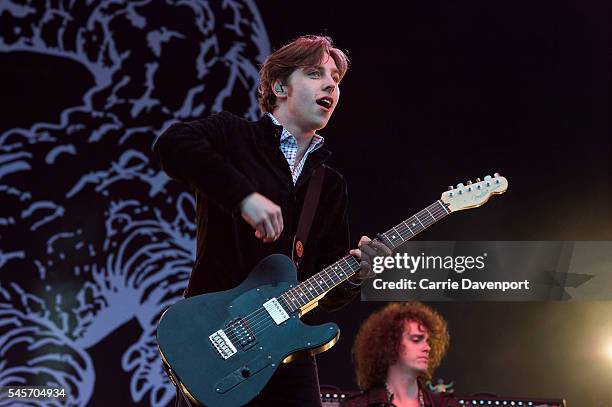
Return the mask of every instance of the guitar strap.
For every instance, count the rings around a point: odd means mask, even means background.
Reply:
[[[298,269],[304,252],[304,246],[307,240],[318,204],[322,187],[325,171],[325,165],[321,165],[315,169],[311,177],[298,223],[296,235],[294,237],[292,251],[292,259]]]

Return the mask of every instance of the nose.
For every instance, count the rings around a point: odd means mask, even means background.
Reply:
[[[336,84],[334,83],[332,84],[327,84],[324,88],[323,90],[328,93],[331,94],[333,93],[336,87]]]
[[[326,75],[326,81],[325,81],[323,90],[331,94],[337,88],[337,84],[333,78],[329,75]]]
[[[423,350],[426,354],[430,354],[429,353],[431,349],[430,343],[426,342],[425,343]]]

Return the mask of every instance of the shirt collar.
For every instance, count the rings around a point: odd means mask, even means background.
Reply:
[[[276,118],[271,112],[265,112],[276,126],[281,126],[282,128],[280,139],[281,143],[285,141],[291,137],[295,138]],[[311,141],[310,147],[318,148],[322,146],[324,142],[324,138],[321,136],[315,133]]]

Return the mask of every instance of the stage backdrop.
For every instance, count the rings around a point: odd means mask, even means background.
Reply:
[[[156,322],[162,312],[182,295],[194,256],[194,199],[186,189],[171,181],[151,163],[151,143],[169,123],[207,115],[229,105],[237,113],[252,119],[259,117],[255,94],[258,79],[258,65],[271,49],[257,6],[251,1],[156,1],[34,2],[28,5],[6,1],[0,2],[0,49],[5,87],[3,101],[12,105],[10,118],[3,115],[0,137],[0,355],[0,385],[47,385],[68,388],[70,395],[65,405],[76,406],[108,404],[166,406],[174,396],[173,389],[162,370],[155,339]]]

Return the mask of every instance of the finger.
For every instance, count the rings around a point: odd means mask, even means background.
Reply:
[[[278,220],[279,228],[279,235],[281,234],[284,228],[284,224],[283,219],[282,212],[280,209],[276,215]]]
[[[366,236],[362,236],[359,241],[358,243],[358,247],[361,247],[361,245],[366,244],[372,240],[370,238]]]
[[[360,260],[361,259],[362,253],[360,249],[353,249],[349,251],[349,255],[350,254],[356,257]]]
[[[273,238],[275,235],[274,228],[270,219],[264,219],[263,223],[265,230],[264,237]]]
[[[275,240],[279,236],[281,231],[280,226],[278,222],[278,219],[273,213],[271,217],[270,216],[270,221],[273,228],[273,232],[274,232],[272,236]]]
[[[361,262],[359,271],[357,275],[358,278],[363,279],[369,278],[373,276],[372,269],[371,265],[369,263],[365,262]]]
[[[374,247],[379,254],[379,255],[388,256],[392,254],[391,250],[388,246],[383,243],[379,241],[373,241],[368,245]]]
[[[362,254],[362,258],[365,259],[367,255],[367,259],[372,259],[378,255],[378,251],[373,247],[369,244],[366,244],[361,247]]]

